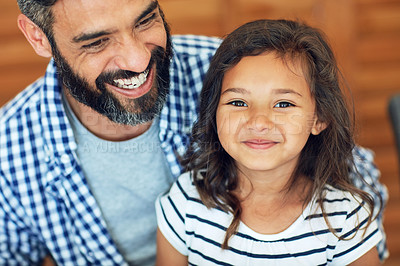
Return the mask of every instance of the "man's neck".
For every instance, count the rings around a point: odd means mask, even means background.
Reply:
[[[66,99],[72,110],[81,123],[93,134],[102,139],[110,141],[122,141],[134,138],[144,133],[151,127],[152,121],[147,123],[134,126],[124,125],[119,124],[111,121],[107,117],[102,115],[95,111],[91,108],[79,102],[72,97],[69,93],[65,93]]]

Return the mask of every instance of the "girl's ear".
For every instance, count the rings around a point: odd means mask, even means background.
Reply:
[[[47,57],[47,58],[52,56],[52,53],[51,46],[46,36],[42,30],[26,16],[22,14],[20,14],[17,19],[17,23],[19,28],[33,48],[38,55],[43,57]]]
[[[314,122],[314,124],[311,130],[311,134],[315,135],[319,135],[321,132],[327,128],[327,124],[324,122],[319,121],[317,117]]]

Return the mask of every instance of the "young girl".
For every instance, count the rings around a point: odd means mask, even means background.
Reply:
[[[225,39],[213,58],[202,90],[199,117],[193,129],[193,140],[183,163],[189,171],[182,175],[167,194],[158,199],[156,204],[159,227],[157,265],[342,265],[355,264],[374,265],[379,264],[376,245],[382,237],[372,216],[374,202],[368,194],[355,188],[350,181],[348,168],[353,159],[352,152],[354,145],[350,116],[340,86],[339,72],[332,51],[319,31],[301,23],[283,20],[260,20],[243,25]]]

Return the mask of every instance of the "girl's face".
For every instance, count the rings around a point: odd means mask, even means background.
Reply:
[[[226,152],[234,159],[239,170],[245,174],[260,172],[283,174],[293,172],[300,154],[310,134],[319,134],[325,127],[318,122],[315,110],[315,101],[311,95],[309,87],[304,77],[300,62],[293,62],[289,60],[286,64],[272,52],[254,56],[244,57],[240,62],[225,73],[221,90],[221,95],[216,114],[216,119],[219,139]]]

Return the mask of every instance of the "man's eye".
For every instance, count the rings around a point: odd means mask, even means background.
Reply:
[[[141,27],[146,26],[152,22],[156,17],[156,13],[151,14],[149,17],[148,17],[142,20],[138,23],[138,27]]]
[[[227,104],[230,105],[231,105],[239,107],[247,107],[247,104],[244,102],[240,100],[233,100],[235,101],[231,101]]]
[[[106,38],[104,39],[100,39],[96,41],[86,45],[81,46],[85,49],[99,49],[103,47],[108,39]]]
[[[277,103],[274,107],[281,108],[294,107],[295,105],[289,102],[281,102]]]

